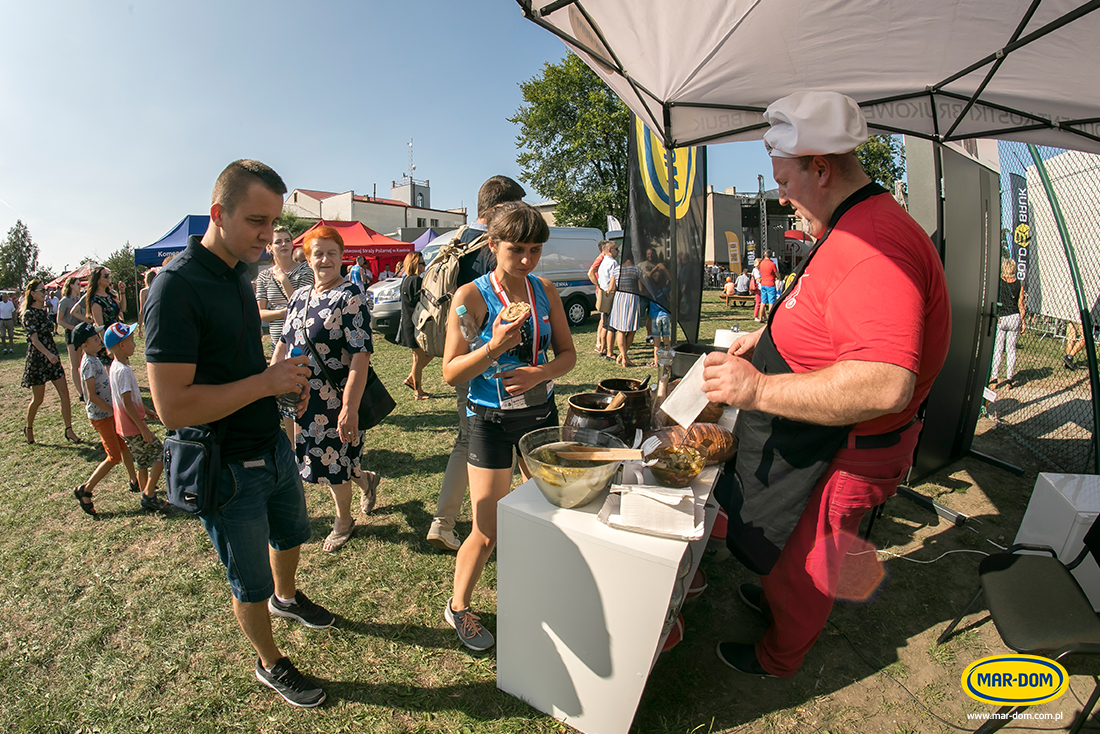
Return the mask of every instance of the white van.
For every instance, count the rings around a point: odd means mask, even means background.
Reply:
[[[595,308],[595,286],[588,280],[587,272],[598,253],[598,244],[604,237],[601,231],[591,228],[574,228],[550,227],[549,239],[544,245],[540,261],[534,272],[553,283],[561,297],[571,329],[584,323]],[[400,314],[400,285],[403,278],[399,276],[367,287],[367,301],[371,311],[371,329],[378,333],[394,335],[399,330]],[[450,241],[457,229],[441,235],[425,246],[423,253],[426,263],[430,263],[442,245]]]

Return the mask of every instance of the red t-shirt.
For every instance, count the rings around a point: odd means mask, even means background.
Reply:
[[[844,360],[881,362],[900,366],[918,375],[912,399],[902,412],[882,416],[856,425],[852,432],[857,435],[874,435],[892,431],[907,424],[927,395],[945,360],[950,340],[950,303],[942,264],[928,236],[889,194],[880,194],[867,199],[846,212],[775,315],[772,325],[772,341],[795,373],[817,370]]]
[[[763,258],[756,266],[760,272],[760,285],[764,287],[774,287],[776,282],[777,269],[773,261],[769,258]]]

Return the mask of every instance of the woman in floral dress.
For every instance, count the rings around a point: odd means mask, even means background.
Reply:
[[[44,307],[45,289],[43,280],[33,279],[28,284],[24,295],[22,319],[28,343],[22,386],[32,390],[32,398],[27,408],[24,435],[27,443],[35,443],[33,428],[37,412],[45,397],[45,384],[53,383],[59,397],[62,417],[66,426],[65,438],[73,442],[81,442],[72,427],[70,396],[64,370],[54,339],[55,325],[49,319]]]
[[[104,266],[98,266],[92,272],[83,304],[84,320],[97,326],[105,328],[118,321],[120,313],[125,309],[125,303],[123,291],[120,284],[118,299],[111,287],[111,271]],[[106,367],[110,365],[111,359],[105,347],[97,355]]]
[[[360,470],[360,460],[365,432],[358,427],[358,408],[366,383],[373,345],[369,324],[369,313],[363,304],[363,290],[341,277],[340,269],[344,244],[336,229],[326,226],[312,230],[303,245],[314,279],[314,286],[297,289],[288,302],[283,334],[275,350],[272,361],[283,359],[295,347],[311,358],[312,370],[308,408],[297,421],[299,428],[295,443],[298,464],[303,481],[328,485],[336,506],[335,526],[322,545],[325,551],[334,552],[349,540],[356,522],[351,513],[352,483],[358,484],[362,494],[360,506],[365,514],[373,509],[379,477],[376,473]],[[306,336],[338,383],[339,391],[333,388],[312,356]]]

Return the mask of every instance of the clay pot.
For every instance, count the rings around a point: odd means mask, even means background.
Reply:
[[[642,388],[642,381],[628,378],[610,378],[600,382],[597,387],[598,392],[612,394],[620,392],[625,396],[625,402],[622,409],[622,419],[624,428],[629,436],[633,436],[636,429],[644,431],[649,429],[652,416],[652,394],[648,387]]]
[[[610,404],[615,396],[611,394],[601,393],[581,393],[571,396],[568,400],[568,408],[565,415],[563,425],[602,431],[617,436],[623,432],[623,418],[622,414],[625,406],[609,409]]]

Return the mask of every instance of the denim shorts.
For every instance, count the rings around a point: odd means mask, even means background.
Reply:
[[[302,484],[291,446],[284,432],[279,430],[274,449],[251,459],[231,462],[221,470],[218,481],[218,508],[201,519],[225,569],[235,599],[247,603],[263,602],[274,593],[274,582],[269,561],[268,545],[278,551],[293,549],[311,539],[311,531]]]
[[[656,338],[669,338],[671,335],[671,316],[667,312],[659,314],[653,321],[652,326],[652,335]]]

